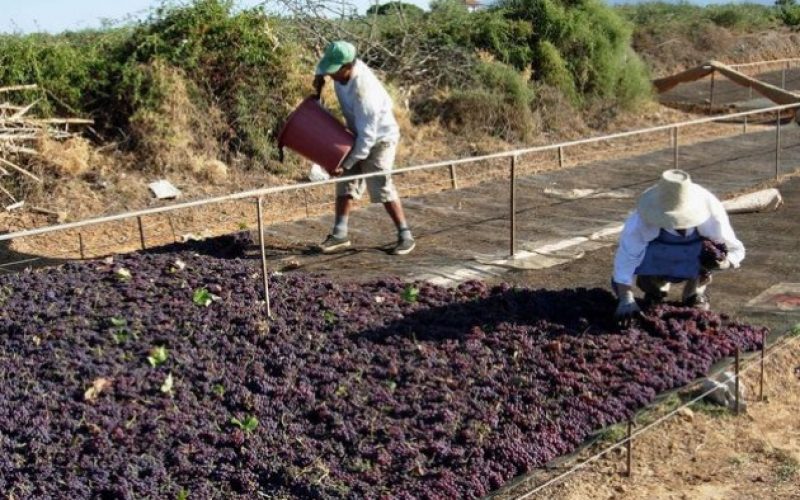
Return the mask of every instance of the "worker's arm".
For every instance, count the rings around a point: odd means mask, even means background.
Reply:
[[[619,239],[619,244],[614,261],[613,279],[616,284],[621,285],[632,286],[635,270],[640,265],[644,258],[648,243],[658,236],[659,229],[646,225],[637,212],[633,212],[626,220]]]
[[[313,95],[316,99],[320,99],[321,97],[322,90],[325,84],[325,75],[316,75],[313,81],[314,94]]]
[[[614,319],[620,327],[629,327],[635,319],[642,313],[635,300],[633,289],[633,277],[636,269],[642,262],[649,242],[657,237],[659,229],[644,224],[637,212],[633,212],[626,221],[621,234],[614,262],[613,287],[618,299],[618,303],[614,313]]]

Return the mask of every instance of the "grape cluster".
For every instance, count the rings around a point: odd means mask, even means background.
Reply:
[[[598,289],[542,290],[469,282],[452,289],[390,278],[364,283],[335,282],[320,276],[293,274],[269,277],[274,319],[269,321],[262,301],[258,262],[237,257],[244,246],[237,240],[171,248],[169,252],[129,255],[0,277],[0,491],[16,498],[174,498],[187,492],[190,498],[254,498],[259,492],[268,496],[307,498],[455,498],[484,496],[516,476],[575,449],[595,430],[625,419],[659,394],[707,373],[712,363],[738,349],[759,348],[762,330],[713,313],[662,304],[648,311],[638,327],[620,332],[609,320],[616,301],[608,291]],[[195,292],[202,288],[214,295],[210,303],[196,303]],[[156,346],[166,349],[157,361],[153,354]]]
[[[727,246],[723,242],[718,242],[708,239],[703,239],[700,256],[700,262],[702,267],[706,269],[713,269],[717,268],[719,262],[725,259],[728,254]]]

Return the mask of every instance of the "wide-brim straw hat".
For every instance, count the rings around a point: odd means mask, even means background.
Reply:
[[[659,182],[644,192],[639,199],[638,206],[638,211],[643,220],[650,225],[666,229],[685,229],[698,226],[710,218],[711,214],[703,188],[693,183],[688,173],[681,170],[674,169],[664,171]]]

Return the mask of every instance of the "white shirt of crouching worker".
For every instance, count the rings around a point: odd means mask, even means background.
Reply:
[[[648,244],[659,236],[661,228],[646,223],[636,210],[627,219],[623,227],[614,261],[614,268],[613,281],[620,284],[632,286],[635,271],[644,259]],[[697,186],[710,210],[710,217],[698,226],[686,229],[686,234],[690,235],[697,231],[701,237],[726,244],[728,251],[728,259],[732,267],[738,268],[745,255],[745,248],[732,229],[728,215],[719,199],[706,189],[701,186]],[[678,231],[670,229],[664,230],[678,236]]]

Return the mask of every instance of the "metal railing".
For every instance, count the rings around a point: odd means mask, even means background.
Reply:
[[[389,175],[395,176],[415,172],[444,168],[449,169],[453,188],[457,188],[457,166],[501,159],[509,159],[509,252],[512,257],[516,254],[516,214],[515,195],[517,175],[516,168],[519,158],[524,155],[553,151],[558,151],[559,164],[563,165],[566,148],[667,131],[671,133],[671,146],[673,150],[672,168],[679,168],[679,129],[687,127],[712,123],[735,118],[774,113],[776,122],[775,161],[775,179],[778,179],[780,171],[781,119],[784,111],[800,108],[800,102],[791,104],[697,119],[676,123],[539,146],[522,148],[485,155],[429,163],[396,169],[388,173],[380,172],[352,176],[348,176],[347,181]],[[262,238],[260,242],[265,300],[269,297],[268,289],[266,256],[263,240],[263,197],[271,195],[331,185],[342,180],[336,179],[260,188],[219,196],[93,218],[72,222],[1,234],[0,241],[17,239],[136,218],[142,247],[146,246],[142,226],[142,217],[168,213],[230,201],[251,199],[257,203],[256,215],[258,227]]]

